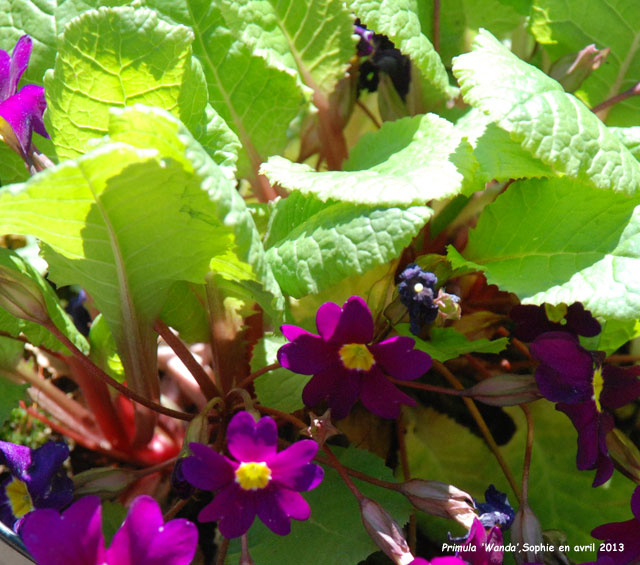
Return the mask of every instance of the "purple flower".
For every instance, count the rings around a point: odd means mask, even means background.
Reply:
[[[602,364],[603,354],[588,351],[581,347],[576,337],[566,332],[549,332],[538,336],[529,348],[533,356],[540,362],[535,377],[542,395],[549,400],[557,403],[556,409],[565,413],[571,420],[578,432],[577,468],[581,470],[597,469],[593,486],[599,486],[608,480],[614,471],[606,444],[606,436],[614,427],[613,416],[605,409],[614,410],[634,401],[640,394],[640,366],[625,368]]]
[[[317,452],[318,446],[313,440],[303,440],[295,443],[281,452],[277,452],[277,425],[271,417],[263,417],[257,423],[248,412],[240,412],[232,418],[227,430],[227,446],[233,460],[200,443],[192,442],[189,446],[193,454],[183,459],[182,472],[187,481],[199,489],[217,491],[214,500],[202,509],[197,519],[202,522],[217,521],[220,532],[226,538],[239,537],[248,531],[257,515],[275,534],[286,535],[291,531],[290,519],[305,520],[310,517],[310,508],[299,492],[314,489],[323,479],[323,468],[310,462]]]
[[[194,524],[185,519],[174,519],[165,524],[159,504],[150,496],[139,496],[134,500],[124,521],[114,536],[110,547],[105,550],[102,523],[100,499],[94,496],[79,499],[61,514],[54,510],[48,509],[34,511],[26,517],[20,531],[23,543],[39,565],[152,565],[188,565],[194,556],[198,539],[197,530]]]
[[[43,121],[43,113],[46,107],[43,87],[32,85],[25,85],[17,92],[18,82],[28,65],[32,48],[32,39],[27,34],[18,40],[10,57],[6,51],[0,50],[0,116],[10,127],[24,156],[29,155],[33,130],[47,139],[49,136],[45,129]],[[0,133],[4,129],[0,119]]]
[[[480,520],[475,519],[462,548],[456,553],[456,557],[460,558],[472,565],[501,565],[503,556],[503,539],[502,534],[499,528],[495,526],[490,529],[488,534]]]
[[[479,519],[483,526],[487,528],[498,525],[502,527],[506,530],[510,527],[515,517],[515,511],[508,501],[507,494],[497,490],[494,485],[490,485],[485,492],[485,503],[478,503],[477,508],[480,514]]]
[[[409,264],[402,272],[399,277],[398,292],[401,302],[408,310],[410,318],[410,331],[415,335],[419,335],[422,329],[426,324],[434,321],[438,314],[438,306],[434,304],[435,292],[435,286],[437,282],[437,278],[433,273],[424,271],[418,266],[414,264]]]
[[[630,520],[623,522],[609,523],[596,527],[591,533],[592,537],[603,540],[611,545],[611,549],[606,551],[600,550],[598,553],[598,562],[607,558],[615,565],[625,565],[629,563],[637,563],[640,559],[640,486],[635,488],[631,498],[631,510],[634,517]]]
[[[313,406],[326,399],[335,419],[346,417],[358,398],[368,410],[384,418],[395,418],[399,416],[402,404],[415,405],[415,401],[409,396],[400,391],[385,377],[385,372],[398,379],[415,380],[428,371],[431,365],[431,359],[427,354],[413,349],[415,341],[407,337],[394,337],[376,344],[370,344],[374,336],[374,324],[370,310],[362,298],[355,296],[349,298],[342,309],[337,304],[330,302],[323,304],[317,312],[316,323],[320,335],[312,334],[301,328],[291,325],[282,325],[282,333],[292,342],[282,346],[278,352],[278,360],[282,366],[296,373],[314,375],[303,391],[303,401],[308,406]]]
[[[17,531],[25,515],[37,508],[51,508],[60,509],[70,504],[73,497],[73,484],[61,468],[62,464],[69,455],[68,447],[63,442],[49,442],[35,450],[8,442],[0,441],[0,463],[7,466],[11,475],[0,484],[0,521]]]
[[[545,304],[539,306],[531,305],[518,305],[513,307],[509,316],[517,323],[514,333],[515,337],[526,342],[530,342],[543,333],[548,332],[563,331],[586,337],[593,337],[599,334],[601,330],[601,325],[580,302],[573,304],[567,308],[565,316],[561,322],[551,322],[547,316]]]

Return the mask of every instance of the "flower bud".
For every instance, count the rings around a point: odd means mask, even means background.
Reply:
[[[549,73],[551,77],[560,82],[566,92],[573,92],[578,89],[587,77],[605,61],[610,51],[610,48],[599,50],[592,43],[577,53],[571,53],[557,60],[552,66]]]
[[[606,442],[609,454],[614,463],[616,468],[623,474],[636,483],[640,484],[640,452],[633,442],[622,432],[615,427],[606,437]]]
[[[437,481],[429,481],[417,479],[412,479],[402,484],[399,489],[417,509],[432,515],[455,520],[461,524],[468,530],[477,516],[475,512],[473,500],[469,494],[452,485]]]
[[[326,410],[321,416],[317,416],[313,413],[310,413],[311,423],[302,433],[305,435],[310,437],[316,441],[321,448],[329,437],[342,433],[332,424],[330,410]]]
[[[114,467],[102,467],[87,470],[73,476],[74,493],[76,497],[94,495],[110,498],[118,495],[121,493],[139,478],[139,473],[133,470]]]
[[[378,547],[397,565],[406,565],[411,562],[414,558],[405,539],[401,528],[387,511],[382,508],[377,502],[367,498],[363,498],[360,502],[361,513],[363,522],[365,529]]]
[[[528,551],[516,551],[514,555],[517,565],[521,565],[525,563],[543,563],[543,554],[542,550],[544,543],[540,523],[530,507],[527,503],[523,503],[519,508],[511,527],[511,542],[518,547],[522,547],[527,543],[529,548],[533,548]]]
[[[46,324],[50,319],[44,298],[41,290],[35,281],[26,275],[19,272],[4,265],[0,265],[0,306],[16,317],[32,322],[40,324]]]
[[[534,375],[526,375],[501,374],[489,378],[480,382],[472,387],[463,391],[460,395],[469,397],[486,404],[496,406],[512,406],[534,401],[542,397],[537,385]]]

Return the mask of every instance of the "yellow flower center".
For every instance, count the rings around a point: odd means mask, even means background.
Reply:
[[[266,487],[271,479],[271,470],[265,462],[244,462],[235,470],[235,482],[239,484],[242,489],[247,490],[258,490]]]
[[[339,351],[340,358],[345,368],[368,371],[375,363],[375,359],[368,349],[365,344],[359,344],[353,343],[342,346]]]
[[[597,368],[594,372],[593,382],[594,398],[598,412],[602,411],[600,400],[600,395],[602,392],[604,383],[601,368]]]
[[[32,500],[28,491],[26,483],[16,478],[13,478],[6,488],[6,494],[10,503],[12,512],[16,518],[20,518],[33,510],[34,508]]]

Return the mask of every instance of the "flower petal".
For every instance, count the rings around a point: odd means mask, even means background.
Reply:
[[[592,530],[591,536],[597,539],[603,540],[610,543],[621,544],[622,548],[616,545],[616,549],[622,549],[622,551],[615,551],[609,552],[600,550],[598,553],[598,561],[603,557],[610,557],[615,565],[626,565],[630,563],[636,563],[640,555],[640,524],[634,519],[623,522],[609,523],[599,526]]]
[[[293,325],[285,324],[281,326],[281,331],[284,336],[287,340],[292,341],[301,335],[309,335],[313,336],[315,334],[312,334],[306,330],[300,327]],[[314,337],[319,337],[318,335]]]
[[[219,493],[209,505],[205,506],[199,514],[198,520],[202,522],[217,521],[220,532],[225,538],[234,538],[242,535],[248,531],[255,519],[256,511],[255,493],[251,491],[244,491],[234,482]]]
[[[600,395],[600,401],[603,406],[612,409],[617,409],[629,404],[640,396],[640,381],[638,377],[640,374],[640,366],[635,366],[626,368],[609,365],[605,365],[602,370],[603,382],[604,382],[603,389]]]
[[[277,425],[271,417],[262,417],[257,423],[249,412],[243,411],[238,413],[231,419],[227,431],[227,446],[231,455],[239,462],[252,461],[268,461],[277,451]]]
[[[330,345],[321,338],[312,334],[306,333],[298,335],[291,343],[283,345],[279,350],[277,356],[279,363],[285,368],[300,374],[314,374],[335,363],[339,362],[338,351],[335,345]]]
[[[631,500],[631,507],[632,513],[638,523],[640,528],[640,487],[636,487],[632,495]]]
[[[32,134],[34,130],[45,137],[49,137],[43,122],[43,113],[46,107],[46,102],[44,94],[44,88],[36,85],[26,85],[17,93],[0,103],[0,115],[10,126],[21,149],[26,156],[30,150]]]
[[[50,509],[36,510],[25,516],[20,532],[21,537],[25,545],[39,565],[84,565],[104,562],[104,540],[101,527],[102,525],[100,499],[91,495],[74,502],[61,516],[57,511]]]
[[[62,470],[62,465],[69,455],[69,450],[66,444],[59,442],[48,442],[32,452],[32,464],[28,471],[27,487],[36,508],[50,508],[61,509],[69,505],[73,499],[73,482]]]
[[[27,35],[23,35],[17,42],[10,57],[6,51],[0,51],[0,101],[4,101],[15,93],[20,79],[28,65],[32,48],[32,39]]]
[[[323,469],[318,465],[309,463],[318,451],[318,444],[312,440],[303,440],[295,443],[275,456],[268,464],[272,472],[273,481],[294,491],[308,491],[319,485],[322,480],[324,473]]]
[[[321,402],[326,399],[334,388],[344,370],[340,366],[336,365],[319,372],[315,374],[303,389],[302,398],[305,405],[311,407]]]
[[[199,443],[193,442],[188,445],[194,455],[183,458],[181,470],[184,477],[189,483],[198,488],[210,491],[215,491],[234,481],[235,477],[234,468],[229,460],[209,447]]]
[[[425,374],[430,368],[432,364],[431,357],[426,353],[414,349],[415,342],[412,338],[406,337],[393,337],[377,344],[368,346],[375,359],[389,375],[399,379],[408,380],[413,380],[418,378]]]
[[[330,407],[332,419],[337,420],[341,419],[347,416],[351,409],[358,399],[361,391],[362,372],[355,370],[345,370],[341,368],[335,371],[337,377],[332,388],[327,397],[328,406]]]
[[[362,403],[368,410],[381,417],[391,419],[397,418],[400,414],[402,404],[413,406],[416,404],[415,400],[401,391],[388,381],[380,371],[374,369],[363,378],[361,394],[360,396]]]
[[[329,341],[335,344],[361,343],[365,344],[371,342],[373,338],[374,328],[373,319],[369,308],[364,300],[358,296],[351,296],[345,303],[337,325]]]
[[[258,516],[270,530],[279,535],[285,535],[289,534],[291,529],[290,518],[301,520],[306,520],[310,515],[310,509],[307,503],[301,495],[296,492],[285,489],[272,488],[264,491],[258,496],[257,511]]]
[[[322,339],[328,342],[332,338],[341,316],[342,310],[338,304],[331,302],[326,302],[318,310],[316,316],[316,326]]]

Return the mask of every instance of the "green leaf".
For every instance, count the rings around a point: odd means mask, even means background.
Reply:
[[[432,358],[441,362],[456,358],[467,353],[499,353],[507,347],[508,343],[508,338],[500,338],[492,341],[485,339],[469,340],[462,334],[451,328],[439,328],[435,327],[431,328],[430,337],[430,341],[423,340],[412,334],[409,329],[409,324],[402,323],[395,326],[395,330],[399,335],[413,338],[416,343],[415,348],[429,354]]]
[[[108,546],[116,532],[120,527],[126,516],[128,511],[126,507],[119,503],[106,500],[102,502],[102,530],[105,540],[105,542]]]
[[[21,157],[6,144],[0,141],[0,186],[2,186],[17,182],[26,181],[29,175],[24,162]]]
[[[278,368],[263,375],[255,380],[255,388],[257,397],[262,404],[288,413],[292,413],[303,408],[302,395],[302,390],[311,378],[311,375],[301,375],[283,368]],[[277,361],[277,352],[287,341],[283,336],[267,335],[259,341],[253,350],[253,356],[251,362],[251,371],[254,372]]]
[[[47,128],[60,159],[74,158],[85,152],[91,139],[107,134],[110,108],[142,103],[170,110],[194,132],[202,118],[206,103],[206,89],[201,68],[191,56],[192,32],[184,26],[173,26],[159,19],[155,12],[145,9],[121,8],[102,8],[84,13],[67,25],[59,46],[55,69],[47,73],[45,80],[47,103]]]
[[[613,354],[616,350],[630,341],[640,336],[640,320],[636,319],[624,320],[609,319],[603,325],[602,333],[598,335],[597,342],[592,349],[602,350],[608,355]]]
[[[363,527],[358,502],[334,469],[326,466],[324,480],[316,489],[302,494],[311,507],[311,518],[305,521],[292,520],[292,530],[289,535],[278,538],[257,519],[249,533],[249,551],[255,562],[264,565],[294,565],[311,562],[315,565],[355,564],[365,560],[367,556],[378,549]],[[366,451],[353,448],[346,450],[331,446],[333,451],[344,465],[381,480],[395,482],[391,470],[384,465],[384,460]],[[379,502],[402,527],[408,521],[410,506],[404,497],[398,493],[353,479],[356,485],[366,496]],[[232,547],[228,558],[230,564],[238,562],[240,550],[238,544]],[[331,550],[327,552],[327,542],[331,539]]]
[[[599,524],[627,519],[629,496],[634,484],[616,472],[606,487],[595,489],[591,487],[593,471],[580,472],[576,470],[577,435],[567,416],[553,409],[553,404],[542,400],[530,405],[535,425],[529,484],[529,503],[539,519],[543,530],[558,529],[567,533],[571,546],[591,543],[590,531]],[[428,408],[406,410],[406,443],[413,477],[447,482],[467,492],[480,501],[490,483],[508,494],[510,502],[515,505],[514,497],[496,461],[482,440],[447,416]],[[516,427],[515,435],[500,449],[513,473],[519,477],[526,440],[526,422],[519,408],[508,408],[504,410],[513,420]],[[432,521],[428,534],[437,541],[445,542],[452,522],[446,522],[438,528]],[[595,560],[595,555],[575,554],[571,557],[579,562]]]
[[[353,22],[352,15],[341,0],[223,0],[219,4],[227,24],[234,35],[255,52],[266,52],[268,60],[274,60],[274,65],[284,67],[298,74],[302,83],[326,96],[332,93],[336,84],[344,75],[355,52],[356,39],[353,34]]]
[[[518,181],[484,210],[475,229],[471,231],[463,258],[474,263],[486,273],[488,284],[496,284],[503,290],[516,293],[523,302],[539,304],[546,302],[553,304],[581,302],[598,317],[633,320],[639,316],[640,282],[637,275],[640,269],[640,254],[637,244],[640,237],[640,199],[617,193],[601,191],[567,179]],[[455,268],[459,263],[451,256]]]
[[[409,57],[419,73],[418,78],[423,85],[423,92],[427,92],[435,89],[440,98],[454,98],[457,94],[457,89],[449,85],[448,74],[440,57],[429,40],[422,32],[421,22],[418,13],[419,0],[348,0],[347,5],[366,26],[379,34],[386,35],[404,55]]]
[[[534,67],[520,60],[486,31],[481,31],[473,43],[473,51],[455,59],[453,70],[460,83],[464,100],[485,113],[535,157],[558,172],[573,177],[598,188],[633,194],[640,190],[640,164],[609,129],[581,102],[571,94],[566,94],[561,85]]]
[[[239,175],[255,178],[260,164],[269,156],[281,152],[288,142],[288,130],[290,122],[296,117],[305,103],[305,98],[297,82],[296,76],[285,69],[271,67],[266,59],[235,38],[227,28],[217,3],[206,0],[145,0],[145,4],[153,8],[171,21],[190,27],[195,37],[193,49],[204,70],[210,103],[238,137],[242,145],[238,163]]]
[[[26,391],[28,387],[27,385],[18,384],[2,376],[2,370],[0,367],[0,426],[3,425],[10,416],[13,409],[18,408],[20,400],[27,400]],[[4,353],[4,347],[0,343],[0,354]],[[6,338],[0,338],[0,342],[6,341]]]
[[[640,76],[640,10],[630,8],[626,0],[606,0],[599,2],[589,2],[588,7],[581,0],[566,0],[559,2],[552,0],[534,0],[531,15],[530,28],[532,33],[554,60],[571,53],[576,53],[588,45],[595,43],[598,48],[611,48],[610,53],[605,63],[587,78],[580,90],[581,97],[590,105],[595,105],[633,86]],[[640,98],[631,97],[611,107],[608,113],[607,123],[623,126],[638,124],[638,114],[640,110]]]
[[[182,340],[189,343],[206,342],[210,340],[210,330],[203,285],[195,285],[181,280],[172,285],[162,311],[161,318],[167,325],[177,330]]]
[[[91,346],[90,358],[95,364],[101,368],[117,381],[123,382],[125,377],[123,365],[117,353],[115,342],[104,317],[100,314],[92,322],[89,335],[89,339]]]
[[[0,36],[0,48],[11,53],[18,39],[25,34],[30,35],[33,41],[32,52],[28,67],[22,78],[22,83],[28,83],[42,85],[45,71],[53,65],[56,53],[56,36],[55,23],[53,15],[56,5],[56,0],[34,0],[28,1],[0,0],[0,28],[3,32]]]
[[[362,204],[400,206],[425,203],[430,200],[448,197],[460,192],[473,175],[477,165],[470,146],[449,122],[433,114],[428,114],[384,123],[379,131],[363,135],[353,148],[343,171],[316,172],[308,165],[293,163],[281,157],[273,157],[260,169],[270,181],[290,190],[300,191],[304,194],[314,194],[323,201],[330,199]]]
[[[609,130],[620,139],[620,140],[636,159],[640,160],[640,126],[633,127],[610,127]]]
[[[267,257],[273,269],[274,274],[284,292],[296,298],[315,293],[350,276],[363,273],[398,256],[429,219],[432,211],[426,207],[375,209],[364,206],[356,206],[346,203],[332,203],[304,221],[278,241],[273,241],[267,252]],[[277,203],[274,213],[274,224],[279,213],[288,214],[288,198]]]

